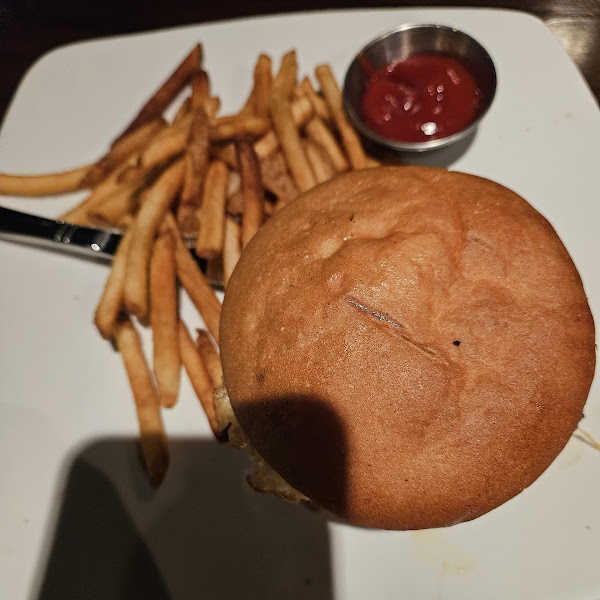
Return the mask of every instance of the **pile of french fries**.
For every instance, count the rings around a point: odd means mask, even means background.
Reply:
[[[202,45],[195,46],[111,145],[106,155],[92,165],[65,172],[30,176],[0,174],[0,194],[43,196],[90,188],[90,194],[60,218],[75,224],[120,228],[124,232],[95,314],[94,323],[103,337],[114,341],[122,357],[132,390],[139,423],[142,454],[149,481],[156,487],[163,481],[168,465],[168,446],[161,410],[175,406],[179,393],[181,364],[185,369],[217,440],[222,440],[227,433],[217,425],[212,393],[223,381],[218,351],[220,303],[208,279],[226,284],[242,251],[266,219],[303,192],[343,172],[378,164],[367,156],[343,109],[341,92],[328,65],[319,65],[314,71],[321,91],[317,91],[307,76],[299,82],[296,51],[285,54],[275,75],[270,57],[262,53],[255,64],[251,89],[243,106],[236,114],[219,116],[220,98],[211,93],[209,74],[203,69]],[[195,341],[178,313],[178,294],[180,286],[188,294],[207,327],[198,331]],[[152,369],[145,357],[137,328],[150,324],[153,342]],[[197,256],[206,260],[208,280],[188,249],[191,239]],[[173,119],[167,121],[164,113],[175,108]],[[184,95],[179,107],[172,105]]]

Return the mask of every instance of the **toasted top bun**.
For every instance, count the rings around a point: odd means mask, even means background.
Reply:
[[[350,523],[389,529],[413,529],[446,526],[478,517],[516,495],[538,478],[564,447],[581,417],[595,368],[594,324],[578,272],[552,226],[522,198],[500,185],[478,177],[432,168],[384,167],[348,173],[311,190],[270,219],[246,248],[227,286],[221,321],[221,353],[225,383],[238,421],[261,456],[297,490]]]

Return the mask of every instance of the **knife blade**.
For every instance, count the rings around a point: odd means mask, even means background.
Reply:
[[[123,235],[119,230],[111,229],[103,229],[77,225],[58,220],[54,220],[6,208],[0,206],[0,239],[62,251],[71,254],[92,258],[111,260],[114,255]],[[189,249],[203,272],[206,273],[206,261],[195,254],[194,249]],[[222,288],[222,283],[217,281],[210,281],[211,285]]]

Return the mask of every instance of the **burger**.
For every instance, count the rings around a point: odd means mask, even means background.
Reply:
[[[310,190],[271,218],[246,247],[227,287],[221,317],[220,339],[224,384],[217,398],[218,414],[230,421],[230,439],[242,445],[248,442],[261,466],[253,485],[274,490],[291,499],[305,499],[353,525],[402,530],[447,526],[477,518],[519,494],[546,470],[565,445],[579,423],[595,370],[594,324],[578,270],[550,223],[519,195],[494,182],[471,175],[424,167],[378,167],[345,174]]]

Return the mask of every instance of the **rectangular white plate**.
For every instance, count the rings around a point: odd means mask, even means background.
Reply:
[[[136,419],[120,359],[95,331],[90,320],[108,271],[107,266],[2,241],[0,253],[0,598],[308,598],[543,599],[600,599],[600,454],[575,437],[544,476],[518,497],[476,521],[443,530],[416,533],[371,531],[332,524],[306,510],[251,493],[243,482],[244,456],[212,442],[204,418],[186,379],[179,404],[165,416],[172,449],[172,465],[163,487],[154,494],[146,486],[136,454]],[[488,177],[517,190],[552,222],[578,264],[595,315],[600,307],[599,243],[596,226],[600,219],[598,152],[600,117],[596,103],[569,58],[542,23],[524,14],[494,10],[430,9],[311,13],[197,26],[71,45],[47,54],[27,73],[7,114],[0,136],[0,171],[39,172],[69,168],[95,159],[194,43],[203,42],[206,67],[226,111],[240,107],[250,86],[251,70],[259,51],[278,57],[295,46],[302,73],[312,74],[315,64],[330,62],[340,80],[353,54],[369,39],[403,22],[434,22],[458,27],[477,38],[489,51],[498,69],[498,94],[472,145],[451,167]],[[2,205],[49,216],[61,214],[80,194],[52,199],[0,198]],[[594,386],[582,426],[600,435],[600,399]],[[186,303],[183,314],[191,327],[201,324],[194,310]]]

